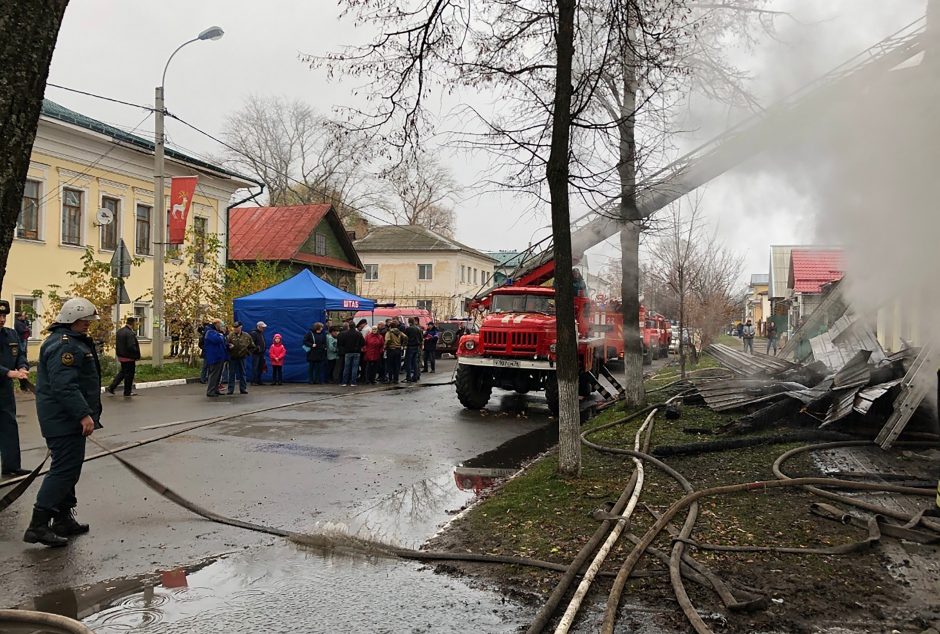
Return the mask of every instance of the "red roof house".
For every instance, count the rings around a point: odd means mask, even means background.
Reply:
[[[243,207],[232,209],[229,222],[229,262],[273,261],[286,263],[294,270],[309,269],[319,277],[339,287],[354,291],[356,274],[364,271],[361,261],[340,219],[331,204],[311,204],[283,207]]]
[[[791,254],[789,280],[789,287],[796,293],[820,294],[824,285],[841,279],[844,274],[844,257],[842,249],[836,248],[793,248]]]

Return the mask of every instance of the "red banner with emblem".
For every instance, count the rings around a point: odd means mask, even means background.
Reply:
[[[173,177],[171,186],[170,203],[167,213],[169,233],[168,244],[183,244],[185,236],[187,219],[197,182],[197,176],[189,176],[187,177]]]

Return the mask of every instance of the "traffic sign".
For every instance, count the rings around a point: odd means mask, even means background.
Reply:
[[[112,277],[117,277],[124,278],[129,277],[131,266],[131,257],[123,239],[120,239],[119,245],[115,250],[111,260],[111,273]],[[126,303],[122,301],[121,303]]]

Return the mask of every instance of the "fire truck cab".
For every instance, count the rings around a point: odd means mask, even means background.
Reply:
[[[482,409],[489,400],[493,387],[512,390],[522,394],[532,391],[545,390],[549,409],[556,415],[558,411],[558,389],[555,377],[556,345],[555,294],[553,288],[542,286],[507,286],[493,290],[486,301],[487,314],[483,317],[479,333],[463,336],[457,349],[456,391],[461,404],[470,409]],[[587,374],[607,358],[603,337],[594,336],[590,331],[593,302],[588,298],[580,295],[575,297],[575,318],[578,334],[579,392],[585,397],[594,389]]]

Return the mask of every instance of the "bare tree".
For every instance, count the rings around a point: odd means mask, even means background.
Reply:
[[[681,378],[686,378],[686,344],[684,334],[688,326],[687,299],[689,288],[698,286],[699,279],[707,265],[708,253],[701,250],[702,229],[701,196],[695,196],[686,213],[682,199],[669,206],[670,214],[662,234],[652,245],[652,254],[654,259],[653,274],[674,291],[678,299],[679,327],[679,353]]]
[[[650,271],[653,277],[671,289],[679,301],[679,353],[682,378],[686,373],[686,341],[683,333],[693,326],[702,329],[704,343],[708,342],[728,320],[735,310],[735,296],[734,289],[740,278],[743,259],[719,241],[716,231],[709,232],[701,210],[702,196],[696,196],[687,202],[679,201],[669,206],[669,215],[664,219],[661,234],[650,243],[651,262]]]
[[[254,174],[266,185],[270,205],[290,205],[329,202],[333,204],[341,218],[354,214],[354,209],[375,203],[375,193],[369,168],[374,157],[370,136],[350,131],[319,115],[308,105],[298,100],[290,101],[277,97],[249,96],[242,109],[228,117],[224,136],[230,147],[227,158],[233,164]]]
[[[452,238],[455,230],[454,198],[461,190],[448,169],[432,157],[420,152],[393,166],[384,173],[387,193],[382,206],[397,224],[418,225]]]
[[[49,69],[58,32],[69,0],[37,0],[33,2],[0,2],[0,208],[0,287],[4,279],[15,228],[21,209],[23,193]]]

